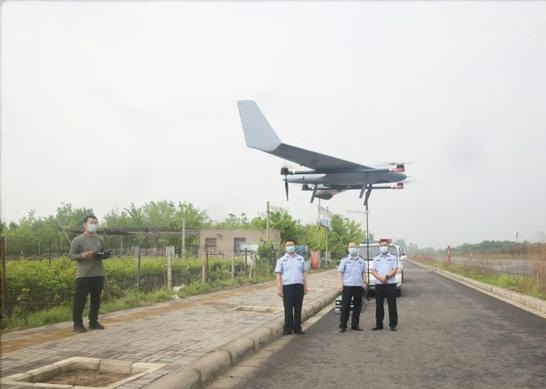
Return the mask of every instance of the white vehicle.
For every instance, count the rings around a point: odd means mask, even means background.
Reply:
[[[389,253],[397,257],[399,264],[399,270],[395,276],[397,293],[398,296],[401,296],[401,292],[402,284],[404,277],[404,264],[406,257],[404,253],[402,253],[401,249],[398,245],[390,244],[389,247]],[[373,291],[375,289],[376,279],[372,274],[373,266],[373,258],[379,254],[379,243],[374,242],[369,244],[368,278],[367,278],[369,290]],[[367,255],[367,251],[366,244],[361,244],[359,248],[359,254],[361,257],[366,259]]]
[[[399,269],[395,277],[396,283],[397,296],[401,296],[402,287],[402,283],[404,279],[404,264],[407,257],[398,245],[390,244],[389,247],[389,253],[397,257],[399,262]],[[379,254],[379,242],[374,242],[369,244],[369,258],[367,262],[368,266],[368,274],[364,276],[368,285],[368,291],[374,291],[377,280],[372,274],[373,266],[373,258]],[[367,258],[367,247],[365,243],[359,245],[359,256],[365,259]],[[341,296],[338,296],[335,301],[335,313],[341,313]],[[351,303],[351,312],[353,307]]]

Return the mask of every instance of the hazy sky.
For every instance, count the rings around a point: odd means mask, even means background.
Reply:
[[[53,214],[62,201],[93,208],[100,217],[109,211],[152,200],[189,201],[219,220],[229,213],[246,212],[250,217],[264,212],[267,201],[286,208],[305,223],[316,220],[316,204],[309,204],[310,194],[292,185],[290,202],[286,203],[280,170],[285,161],[246,147],[236,107],[237,99],[256,99],[283,142],[375,167],[387,161],[411,161],[407,170],[412,179],[405,190],[373,192],[370,204],[370,229],[377,234],[435,247],[492,239],[536,239],[538,232],[546,229],[546,2],[340,2],[54,2],[5,2],[1,6],[1,186],[3,220],[16,221],[33,208],[40,217]],[[347,192],[325,203],[332,211],[361,221],[363,216],[346,211],[363,209],[357,192]]]

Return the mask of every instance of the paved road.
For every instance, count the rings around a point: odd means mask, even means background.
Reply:
[[[259,366],[241,387],[247,389],[263,387],[290,388],[457,388],[546,388],[546,320],[526,312],[412,264],[408,264],[404,294],[399,300],[399,331],[394,333],[387,330],[371,332],[374,323],[375,301],[371,299],[360,320],[365,332],[337,333],[339,316],[331,311],[308,330],[306,336],[295,336]]]

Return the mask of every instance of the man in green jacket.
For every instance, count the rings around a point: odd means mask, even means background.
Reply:
[[[98,321],[98,315],[105,273],[103,265],[103,259],[108,257],[109,253],[104,254],[104,241],[97,234],[98,219],[93,215],[89,215],[84,220],[84,232],[73,239],[71,243],[70,258],[77,261],[77,273],[76,288],[73,307],[73,320],[74,324],[73,329],[76,332],[85,332],[87,331],[83,324],[82,316],[88,293],[90,296],[89,328],[95,330],[101,330],[105,328]]]

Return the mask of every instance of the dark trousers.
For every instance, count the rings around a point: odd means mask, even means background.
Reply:
[[[384,299],[387,299],[389,314],[389,325],[391,328],[397,326],[398,321],[398,317],[396,303],[396,284],[375,284],[376,306],[376,326],[381,328],[383,327],[384,311]]]
[[[359,325],[359,320],[361,311],[363,294],[363,288],[356,286],[343,286],[342,298],[341,305],[340,328],[346,329],[349,316],[350,307],[351,299],[353,302],[353,309],[351,323],[351,328],[357,328]]]
[[[76,290],[74,298],[73,311],[73,319],[74,325],[83,325],[82,316],[88,293],[90,296],[89,323],[96,323],[98,320],[98,314],[100,307],[101,292],[102,292],[104,276],[99,276],[97,277],[79,277],[76,281]]]
[[[283,285],[283,301],[285,317],[285,322],[284,331],[286,332],[301,331],[301,316],[304,293],[304,284],[292,284],[290,285]]]

